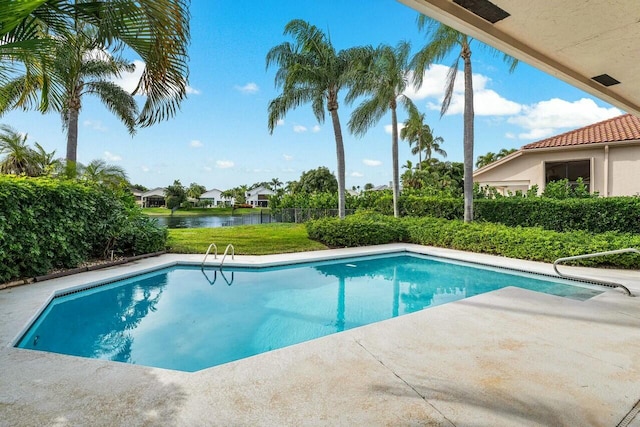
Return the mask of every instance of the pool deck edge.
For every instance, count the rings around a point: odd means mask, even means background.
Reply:
[[[617,425],[640,399],[640,297],[629,298],[614,288],[584,303],[511,287],[193,373],[188,373],[12,348],[10,343],[47,299],[61,289],[125,276],[178,263],[201,264],[203,255],[167,254],[122,265],[0,291],[0,372],[0,426],[29,425],[384,425]],[[549,264],[416,245],[394,244],[370,247],[263,256],[238,256],[224,260],[226,266],[259,266],[405,251],[551,275],[554,268]],[[618,280],[640,295],[639,271],[565,267],[566,271],[594,279]],[[637,416],[627,425],[639,427],[640,421]]]

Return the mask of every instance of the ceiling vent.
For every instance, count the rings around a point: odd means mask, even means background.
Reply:
[[[593,80],[607,87],[618,84],[621,82],[619,81],[607,74],[603,74],[598,76],[592,77],[592,81]]]
[[[510,16],[510,14],[494,4],[487,0],[452,0],[457,4],[478,16],[492,23],[495,23]]]

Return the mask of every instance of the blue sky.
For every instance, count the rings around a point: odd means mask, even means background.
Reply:
[[[131,138],[123,125],[95,99],[85,97],[80,117],[78,159],[82,164],[98,158],[125,168],[131,182],[152,188],[169,185],[177,178],[185,185],[195,182],[210,188],[227,189],[239,185],[271,180],[276,177],[285,182],[298,179],[302,172],[321,166],[336,170],[335,143],[330,122],[317,123],[308,104],[292,111],[270,136],[267,126],[267,105],[278,93],[274,86],[275,68],[265,70],[265,56],[270,48],[289,39],[282,35],[285,24],[292,19],[304,19],[326,31],[337,49],[363,45],[395,44],[401,40],[410,41],[414,53],[427,42],[424,34],[418,32],[415,22],[417,12],[394,0],[373,0],[365,4],[360,0],[329,0],[321,1],[279,0],[252,1],[222,0],[192,0],[189,93],[176,117],[148,128],[141,129]],[[475,156],[505,148],[517,148],[527,143],[621,114],[620,110],[521,62],[511,75],[501,57],[475,43],[473,54],[475,101]],[[339,111],[344,133],[347,187],[385,184],[391,180],[391,150],[390,117],[384,118],[361,139],[350,135],[346,126],[352,108],[341,102]],[[442,148],[446,150],[450,161],[462,161],[462,75],[449,112],[441,120],[439,113],[446,72],[453,61],[452,57],[430,67],[421,90],[410,89],[406,92],[426,115],[426,121],[444,141]],[[64,158],[66,140],[59,115],[14,111],[0,118],[0,122],[28,134],[30,143],[36,142]],[[400,162],[417,161],[406,142],[400,140]],[[121,85],[132,88],[136,75],[122,76]],[[404,122],[407,113],[399,112],[399,120]],[[138,60],[138,70],[144,65]]]

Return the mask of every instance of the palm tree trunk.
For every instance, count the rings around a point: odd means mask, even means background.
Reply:
[[[340,220],[345,218],[345,160],[343,139],[339,117],[336,109],[330,109],[336,144],[337,166],[338,197],[338,211]]]
[[[393,191],[393,201],[394,217],[398,218],[400,216],[399,213],[398,201],[399,197],[399,171],[398,148],[398,136],[397,121],[396,106],[392,104],[391,108],[392,124],[392,161],[393,175],[392,179]]]
[[[79,108],[76,108],[75,105],[71,105],[68,114],[69,114],[67,126],[67,146],[66,163],[67,175],[71,177],[75,176],[76,170],[77,154],[78,132],[78,126]]]
[[[422,170],[422,148],[421,139],[418,139],[418,141],[419,147],[418,145],[419,151],[418,149],[419,160],[418,169],[421,170]]]
[[[474,137],[474,118],[473,95],[471,56],[471,52],[468,45],[464,45],[462,55],[464,62],[465,96],[464,111],[464,134],[463,138],[464,154],[464,185],[463,189],[464,193],[464,221],[469,222],[473,221],[473,159]]]

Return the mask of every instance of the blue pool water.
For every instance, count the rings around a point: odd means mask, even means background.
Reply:
[[[187,371],[195,371],[375,322],[509,286],[513,286],[578,299],[587,299],[602,292],[595,287],[526,274],[511,274],[500,270],[449,262],[425,256],[402,254],[314,263],[264,269],[217,269],[180,266],[160,270],[84,291],[54,298],[20,341],[17,347]]]

